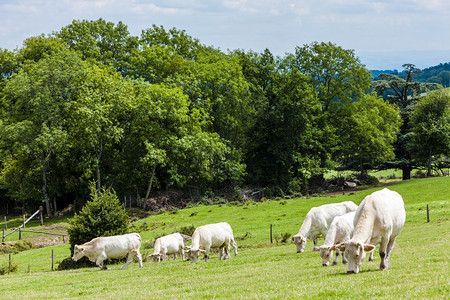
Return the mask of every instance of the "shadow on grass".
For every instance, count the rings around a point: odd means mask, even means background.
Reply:
[[[346,272],[340,272],[332,274],[329,274],[329,276],[358,276],[356,275],[360,274],[376,272],[382,271],[379,269],[371,269],[367,270],[359,271],[359,273],[355,274],[349,274],[345,271]]]

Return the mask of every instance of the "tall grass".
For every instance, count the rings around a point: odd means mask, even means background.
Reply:
[[[123,299],[139,298],[150,299],[160,298],[165,299],[259,298],[282,299],[302,298],[311,299],[319,298],[446,299],[450,293],[449,280],[449,220],[450,178],[416,179],[389,187],[403,195],[407,212],[407,221],[391,257],[391,269],[379,272],[379,257],[377,252],[373,263],[364,262],[360,274],[346,275],[346,266],[341,264],[334,267],[322,267],[318,252],[312,252],[312,241],[308,242],[305,254],[297,254],[294,244],[270,243],[269,228],[272,223],[274,234],[296,234],[309,208],[323,204],[350,200],[359,204],[365,196],[378,189],[360,191],[350,195],[291,199],[244,204],[237,206],[200,206],[154,216],[135,222],[135,228],[153,228],[140,233],[145,243],[158,236],[176,231],[185,226],[197,226],[213,222],[228,221],[233,228],[235,237],[242,238],[238,241],[239,255],[226,261],[219,261],[217,253],[206,263],[202,261],[196,264],[178,260],[158,263],[146,262],[140,270],[135,262],[122,272],[119,265],[111,265],[107,271],[92,268],[51,272],[51,248],[57,262],[71,255],[67,245],[24,251],[13,256],[13,261],[20,267],[16,273],[0,276],[0,294],[2,299],[41,298],[87,298],[102,299],[106,298]],[[426,204],[430,207],[430,223],[426,222]],[[8,259],[3,254],[0,258],[0,266]]]

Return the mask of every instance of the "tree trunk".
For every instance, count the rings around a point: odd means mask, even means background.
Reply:
[[[47,215],[48,217],[52,216],[51,211],[49,199],[47,189],[47,181],[46,174],[48,167],[48,163],[46,160],[43,165],[41,169],[43,185],[42,188],[43,193],[46,207]]]
[[[411,179],[411,168],[410,166],[406,166],[402,168],[403,177],[402,180],[407,180]]]
[[[156,164],[156,162],[153,166],[152,174],[150,180],[146,194],[144,199],[147,199],[149,197],[152,186],[153,179],[155,174]]]
[[[103,138],[101,137],[99,142],[99,146],[97,150],[96,148],[96,155],[97,159],[96,166],[97,184],[97,196],[100,197],[101,187],[101,177],[100,166],[100,162],[102,154],[103,146]]]
[[[432,151],[430,147],[429,151],[428,160],[428,167],[427,176],[430,177],[432,176],[432,172],[431,174],[432,168]]]

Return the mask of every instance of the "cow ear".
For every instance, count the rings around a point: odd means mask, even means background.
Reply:
[[[199,252],[204,254],[205,252],[206,254],[206,250],[200,249],[199,248]]]
[[[341,243],[335,246],[334,247],[338,249],[343,252],[344,252],[346,247],[345,243]]]
[[[366,252],[370,252],[374,250],[375,248],[375,246],[370,244],[364,244],[364,251]]]
[[[336,249],[336,245],[333,245],[329,247],[330,252],[331,251],[335,251]]]

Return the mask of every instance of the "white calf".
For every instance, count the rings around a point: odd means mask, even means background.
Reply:
[[[306,216],[302,225],[298,233],[291,238],[297,247],[297,253],[302,253],[306,245],[307,239],[313,240],[314,244],[313,252],[314,251],[318,250],[317,245],[317,240],[320,235],[326,236],[329,227],[334,218],[356,210],[358,206],[350,201],[345,201],[347,202],[328,204],[311,208],[311,209]]]
[[[156,262],[160,262],[164,255],[174,255],[174,261],[177,253],[181,255],[184,261],[184,244],[183,237],[179,233],[175,233],[158,238],[155,242],[154,249],[154,253],[148,256]]]

